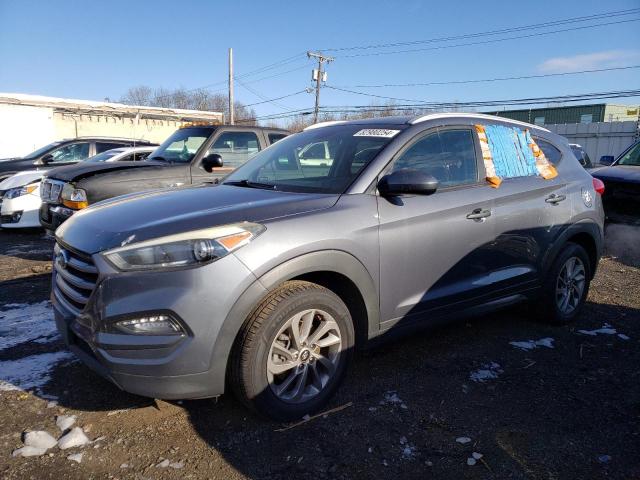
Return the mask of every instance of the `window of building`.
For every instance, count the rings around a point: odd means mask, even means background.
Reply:
[[[580,117],[580,123],[592,123],[593,119],[593,114],[582,114]]]
[[[534,124],[539,125],[544,125],[545,123],[545,117],[543,116],[539,116],[534,118]]]

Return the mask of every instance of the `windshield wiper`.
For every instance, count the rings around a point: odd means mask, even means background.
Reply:
[[[222,184],[225,185],[229,185],[243,187],[263,189],[275,190],[276,186],[275,185],[256,182],[251,181],[247,179],[235,181],[227,181]]]

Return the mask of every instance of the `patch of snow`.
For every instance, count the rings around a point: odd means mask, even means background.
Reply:
[[[171,463],[170,460],[166,459],[164,459],[156,465],[156,468],[165,468],[169,467]]]
[[[31,304],[9,304],[13,306],[7,310],[0,310],[0,351],[28,341],[37,341],[40,343],[48,343],[57,338],[58,334],[53,317],[52,307],[48,301]],[[7,308],[6,304],[3,308]]]
[[[24,457],[39,456],[43,455],[46,451],[46,449],[29,446],[24,446],[24,447],[17,449],[12,452],[12,457]]]
[[[630,337],[624,334],[619,333],[617,336],[621,339],[624,340],[629,340],[630,338]]]
[[[601,463],[608,463],[610,462],[612,457],[609,455],[603,454],[598,456],[598,461]]]
[[[120,468],[123,469],[129,468],[129,465],[126,463],[124,463],[120,465]]]
[[[56,424],[61,431],[63,432],[71,428],[76,421],[77,417],[76,415],[61,415],[56,417]]]
[[[384,394],[383,400],[378,403],[381,405],[392,405],[392,406],[396,405],[400,406],[403,410],[408,408],[402,399],[398,396],[396,391],[389,391]]]
[[[47,450],[54,447],[57,443],[56,439],[46,431],[33,431],[27,432],[24,436],[24,442],[25,446],[33,447],[35,448]]]
[[[58,363],[74,359],[73,353],[65,351],[37,354],[14,360],[0,361],[0,391],[39,389],[50,380],[50,375],[51,371]]]
[[[601,328],[592,330],[578,330],[578,334],[579,333],[590,336],[595,336],[599,334],[614,335],[618,332],[610,324],[606,323]]]
[[[80,427],[75,427],[66,434],[61,437],[58,441],[58,447],[63,450],[65,449],[87,445],[90,441],[83,431]]]
[[[467,437],[458,437],[457,439],[456,437],[456,442],[462,444],[466,444],[470,442],[471,442],[471,438]]]
[[[508,343],[516,348],[526,351],[532,350],[542,346],[549,348],[554,348],[553,343],[555,339],[548,337],[539,340],[513,341]]]
[[[491,362],[483,365],[481,369],[470,373],[470,380],[477,382],[482,383],[488,380],[495,379],[500,375],[503,371],[499,364],[495,362]]]
[[[47,402],[47,409],[54,408],[58,405],[58,401],[54,400]]]
[[[476,465],[477,461],[477,460],[472,457],[468,457],[466,462],[468,466],[472,466]]]
[[[481,459],[483,456],[483,454],[477,452],[473,452],[472,455],[473,458],[477,460]]]
[[[78,462],[76,463],[81,463],[82,459],[84,453],[83,452],[79,452],[81,453],[72,454],[68,456],[67,457],[68,460]]]
[[[171,468],[178,469],[182,469],[184,466],[184,461],[180,461],[178,462],[174,462],[169,465]]]

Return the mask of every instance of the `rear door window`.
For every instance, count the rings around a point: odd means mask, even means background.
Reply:
[[[112,149],[124,147],[122,143],[102,142],[96,142],[96,154],[98,154]]]
[[[269,133],[268,136],[269,143],[272,144],[286,137],[288,135],[281,133]]]
[[[448,129],[430,133],[419,139],[400,155],[392,167],[392,172],[401,169],[414,169],[435,177],[441,187],[448,187],[478,183],[478,169],[475,148],[474,134],[471,129],[462,128],[460,129]]]

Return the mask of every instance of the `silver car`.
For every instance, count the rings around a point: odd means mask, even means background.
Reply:
[[[126,391],[150,397],[173,399],[213,397],[223,394],[228,384],[251,409],[276,419],[296,419],[323,406],[342,380],[355,348],[456,317],[481,313],[527,301],[540,320],[561,324],[576,319],[585,300],[603,246],[603,215],[599,185],[579,164],[565,139],[540,127],[486,115],[454,113],[317,124],[268,147],[216,185],[140,193],[108,200],[78,213],[56,231],[52,300],[58,327],[71,349],[88,365]],[[313,143],[327,146],[323,163],[301,161],[300,157]],[[480,131],[501,128],[514,138],[502,144],[490,135],[483,140]],[[542,158],[556,175],[543,177],[535,173]],[[492,170],[505,171],[498,186],[486,180]],[[528,148],[537,149],[535,163],[531,159]],[[506,155],[516,147],[524,154]]]

